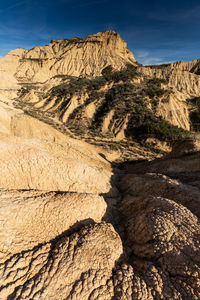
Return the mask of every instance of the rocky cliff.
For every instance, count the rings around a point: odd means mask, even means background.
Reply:
[[[8,76],[9,81],[11,81],[10,77],[13,76],[12,80],[15,84],[15,78],[19,82],[44,82],[54,76],[59,75],[86,76],[97,76],[101,75],[101,72],[106,66],[111,65],[116,69],[123,69],[127,63],[135,64],[136,62],[133,55],[125,43],[118,34],[112,31],[104,32],[89,36],[83,39],[77,38],[61,40],[56,41],[52,40],[49,45],[42,47],[35,47],[31,50],[19,49],[12,51],[4,58],[0,60],[0,74],[3,77]]]
[[[200,118],[199,60],[187,63],[182,62],[161,66],[144,67],[138,64],[120,36],[111,30],[89,36],[84,39],[75,38],[71,40],[53,41],[47,46],[34,48],[30,50],[19,49],[12,51],[0,62],[0,180],[0,299],[29,299],[114,300],[200,299],[200,237],[200,146],[197,123]]]
[[[130,96],[128,101],[133,103],[128,106],[126,101],[123,105],[125,110],[115,101],[104,115],[102,124],[96,124],[104,135],[109,131],[118,139],[124,139],[127,135],[132,113],[128,113],[135,102],[139,101],[156,114],[171,124],[188,130],[197,128],[195,124],[200,122],[194,113],[191,119],[190,113],[200,109],[191,105],[189,100],[199,96],[200,78],[199,66],[200,60],[196,60],[189,62],[179,62],[158,66],[142,66],[137,63],[133,55],[121,37],[113,31],[105,31],[82,38],[77,38],[54,41],[43,47],[35,47],[29,50],[21,49],[14,50],[0,60],[0,90],[21,90],[26,97],[20,93],[19,101],[37,103],[33,105],[36,109],[55,113],[59,120],[70,125],[70,115],[74,117],[77,113],[85,121],[79,127],[83,125],[89,129],[89,125],[102,106],[105,106],[106,99],[111,93],[120,94],[121,99],[127,98],[127,92]],[[124,86],[120,89],[115,86],[124,83],[132,84],[131,91],[124,91]],[[122,110],[123,118],[119,114],[118,110]],[[90,85],[89,80],[94,80]],[[92,90],[96,92],[92,96]]]

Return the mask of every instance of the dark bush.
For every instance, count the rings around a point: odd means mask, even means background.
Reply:
[[[133,117],[129,124],[129,127],[127,131],[127,134],[133,138],[139,141],[140,141],[150,136],[153,137],[157,138],[163,141],[169,141],[169,142],[182,139],[189,137],[189,132],[188,132],[183,129],[173,125],[168,122],[160,117],[157,117],[149,111],[145,111],[141,117],[140,115],[140,119],[138,123]]]
[[[160,88],[161,83],[166,84],[167,84],[167,80],[162,78],[156,78],[155,76],[155,78],[148,80],[148,84],[153,85],[159,86]]]
[[[190,115],[191,129],[194,131],[200,131],[200,97],[195,97],[193,98],[188,100],[187,103],[191,105],[192,107],[191,112],[190,110]]]
[[[168,82],[165,79],[155,78],[148,80],[147,85],[147,87],[145,91],[146,95],[147,95],[152,98],[156,96],[157,97],[163,96],[165,94],[170,92],[167,90],[162,89],[161,87],[161,83],[165,84]]]
[[[117,82],[121,81],[125,82],[130,80],[140,75],[137,71],[137,67],[130,64],[127,64],[126,68],[119,71],[115,71],[112,67],[111,65],[106,67],[102,72],[103,77],[108,81],[113,81],[117,83]]]
[[[94,126],[98,127],[102,122],[105,116],[110,110],[115,109],[115,112],[117,116],[117,118],[124,118],[124,116],[127,112],[131,113],[134,109],[135,103],[137,102],[137,98],[134,95],[135,86],[133,84],[127,83],[123,83],[125,84],[117,84],[112,87],[105,95],[105,99],[103,103],[99,108],[96,113],[92,126]]]
[[[69,77],[68,79],[70,79],[70,82],[66,83],[63,83],[59,85],[54,87],[50,90],[50,94],[53,96],[56,96],[61,97],[67,95],[71,95],[71,96],[76,93],[85,90],[89,92],[89,91],[98,90],[106,84],[106,80],[102,77],[97,77],[92,79],[84,78]],[[61,76],[65,76],[63,75],[58,75]]]

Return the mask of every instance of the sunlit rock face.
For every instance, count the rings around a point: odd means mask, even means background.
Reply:
[[[104,68],[109,65],[116,69],[122,69],[128,63],[135,64],[135,59],[131,51],[127,47],[127,45],[119,35],[113,31],[104,31],[87,37],[83,39],[77,38],[53,41],[48,45],[41,47],[37,46],[30,50],[18,49],[10,52],[7,56],[0,60],[0,76],[5,77],[5,71],[8,80],[12,82],[13,86],[17,84],[16,78],[18,81],[37,82],[43,82],[54,76],[64,74],[64,75],[81,76],[99,76]],[[7,85],[5,81],[3,85]]]
[[[189,100],[200,97],[199,60],[186,63],[180,62],[162,66],[145,67],[138,64],[120,36],[112,30],[91,35],[83,39],[77,38],[70,40],[51,41],[49,45],[28,50],[20,49],[12,51],[0,61],[0,286],[0,299],[73,300],[117,300],[200,299],[199,284],[200,238],[200,146],[198,135],[168,143],[168,135],[164,141],[157,135],[147,135],[139,140],[143,133],[139,130],[139,136],[133,134],[146,120],[155,121],[153,129],[159,129],[157,121],[164,120],[188,131],[191,127]]]

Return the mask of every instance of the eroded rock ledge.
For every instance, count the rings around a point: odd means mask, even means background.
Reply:
[[[199,215],[200,192],[198,186],[184,184],[179,181],[158,173],[141,173],[148,167],[143,165],[139,172],[122,174],[119,186],[121,193],[121,203],[113,201],[113,205],[120,216],[118,221],[124,229],[123,235],[109,223],[102,222],[112,205],[106,203],[103,197],[92,194],[28,191],[1,191],[0,197],[1,203],[0,217],[3,221],[2,226],[1,262],[0,267],[1,281],[0,298],[5,299],[106,299],[139,299],[143,300],[156,299],[188,299],[197,300],[200,296],[199,284],[200,270],[199,264],[200,256],[200,243],[199,234],[200,230]],[[109,195],[107,201],[115,200],[115,196]],[[190,161],[197,158],[195,154],[190,156]],[[112,218],[106,218],[106,222],[113,222]],[[146,163],[150,169],[152,164]]]

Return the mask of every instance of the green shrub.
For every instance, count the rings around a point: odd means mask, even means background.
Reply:
[[[70,82],[64,83],[61,84],[54,87],[50,90],[50,95],[55,96],[61,97],[66,95],[70,95],[72,96],[76,93],[85,90],[89,92],[89,91],[93,91],[98,90],[106,84],[106,80],[102,77],[97,77],[92,79],[77,77],[68,77],[67,75],[67,79],[70,79]],[[57,75],[58,78],[58,76],[61,77],[66,75]]]
[[[158,87],[154,86],[149,86],[146,90],[146,95],[147,95],[152,98],[156,96],[158,97],[163,96],[166,92],[166,91]]]
[[[111,65],[103,69],[102,74],[104,78],[108,81],[113,81],[116,83],[120,81],[121,81],[125,82],[130,80],[140,75],[137,71],[137,67],[134,66],[130,64],[127,64],[126,68],[123,69],[119,71],[114,71],[114,70]]]
[[[165,79],[154,78],[149,80],[148,80],[147,84],[147,88],[145,90],[145,94],[152,98],[154,97],[158,97],[162,96],[167,93],[169,93],[169,91],[167,90],[162,89],[161,87],[161,83],[165,84],[167,83]]]
[[[190,133],[181,128],[178,127],[171,124],[165,120],[160,117],[156,117],[154,114],[147,110],[146,110],[140,118],[140,120],[138,121],[132,119],[130,123],[129,124],[128,132],[127,132],[129,136],[131,136],[137,140],[140,141],[147,137],[151,136],[159,139],[163,141],[169,141],[171,142],[177,140],[183,139],[189,137]]]
[[[117,118],[124,118],[124,115],[128,113],[128,112],[131,113],[134,109],[135,103],[139,100],[134,96],[135,87],[133,84],[127,83],[123,83],[125,84],[118,84],[114,85],[111,89],[109,89],[105,95],[105,98],[102,104],[97,111],[94,117],[93,121],[92,126],[96,126],[98,128],[101,123],[102,123],[105,116],[110,110],[114,109]]]

